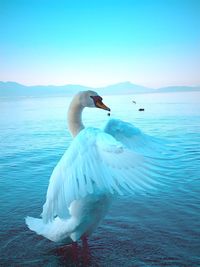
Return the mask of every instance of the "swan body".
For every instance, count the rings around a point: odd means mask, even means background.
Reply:
[[[142,133],[141,131],[129,123],[114,119],[109,120],[104,130],[93,128],[84,128],[81,116],[84,107],[99,108],[111,111],[108,107],[103,104],[102,99],[96,92],[90,91],[85,91],[78,94],[74,97],[70,105],[68,113],[68,126],[71,133],[74,138],[70,146],[64,154],[53,171],[50,179],[41,219],[29,217],[26,218],[26,223],[31,230],[55,242],[63,241],[67,243],[77,240],[85,236],[89,236],[96,228],[106,213],[115,195],[123,195],[130,193],[144,192],[153,189],[162,182],[162,159],[165,154],[165,149],[161,141]]]
[[[71,243],[72,241],[76,241],[82,237],[91,235],[94,230],[95,230],[99,223],[106,214],[111,202],[111,196],[104,194],[98,194],[98,191],[92,194],[78,200],[74,200],[70,205],[68,211],[68,216],[61,218],[57,216],[52,222],[48,223],[44,223],[42,219],[40,219],[29,217],[26,218],[26,222],[30,230],[34,231],[38,234],[43,236],[52,241],[56,242],[60,242]]]

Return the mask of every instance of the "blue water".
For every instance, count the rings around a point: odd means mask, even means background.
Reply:
[[[177,161],[178,170],[174,171],[173,181],[168,188],[140,196],[118,198],[113,204],[107,216],[89,240],[89,248],[82,247],[80,242],[75,252],[71,245],[60,247],[28,230],[24,222],[24,217],[28,215],[38,217],[44,202],[50,174],[58,161],[71,142],[71,138],[66,127],[66,111],[71,98],[38,98],[0,99],[0,258],[0,266],[190,266],[200,266],[200,121],[200,92],[190,93],[154,94],[130,96],[110,96],[104,97],[104,101],[112,110],[111,116],[131,122],[145,132],[152,135],[167,138],[182,149],[184,162]],[[107,120],[106,112],[95,109],[89,109],[84,112],[83,118],[87,126],[102,127]],[[145,108],[145,112],[139,112],[137,108]],[[136,100],[137,104],[133,104],[131,100]]]

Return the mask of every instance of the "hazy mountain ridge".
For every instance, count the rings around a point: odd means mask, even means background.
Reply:
[[[138,94],[155,93],[178,92],[196,91],[200,91],[200,86],[173,86],[165,87],[157,89],[149,88],[131,83],[132,82],[124,82],[107,86],[105,87],[95,88],[78,85],[71,85],[55,86],[51,85],[47,86],[28,86],[22,85],[18,83],[12,82],[0,82],[0,97],[30,97],[53,96],[69,96],[79,91],[88,90],[95,90],[103,95],[129,94]]]
[[[141,93],[150,93],[156,89],[154,89],[150,88],[134,84],[130,82],[123,82],[121,83],[115,84],[104,87],[99,88],[99,90],[103,90],[101,91],[107,93],[112,94],[131,94],[136,93],[134,94]]]
[[[200,91],[200,86],[170,86],[166,87],[163,87],[155,90],[158,90],[160,93],[165,92],[179,92],[194,91]]]
[[[83,90],[88,90],[88,87],[77,85],[71,85],[55,86],[51,85],[47,86],[25,86],[17,83],[11,82],[0,82],[0,97],[29,97],[48,96],[52,96],[69,95],[73,95],[75,92]]]

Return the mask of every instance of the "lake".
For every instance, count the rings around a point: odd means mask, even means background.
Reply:
[[[32,232],[26,227],[24,219],[27,215],[36,217],[40,215],[45,199],[49,178],[53,169],[72,140],[67,128],[66,115],[70,99],[66,97],[32,98],[20,98],[0,99],[0,241],[0,266],[126,266],[200,266],[200,108],[200,92],[194,92],[187,93],[155,94],[116,96],[104,96],[104,101],[112,110],[111,117],[118,118],[130,122],[146,133],[157,137],[166,138],[184,151],[183,158],[186,160],[181,163],[177,160],[177,169],[174,173],[173,181],[168,188],[144,195],[120,197],[116,199],[106,217],[89,240],[89,246],[86,250],[79,242],[77,253],[73,254],[73,246],[60,246]],[[103,127],[109,118],[106,111],[95,109],[86,109],[83,118],[86,126]],[[144,108],[145,112],[139,112],[138,108]],[[135,100],[136,104],[131,102]]]

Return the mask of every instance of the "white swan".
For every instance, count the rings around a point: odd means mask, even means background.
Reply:
[[[82,112],[85,107],[95,107],[111,111],[108,107],[103,104],[102,99],[96,92],[90,91],[85,91],[77,94],[73,99],[70,105],[68,113],[68,123],[69,129],[74,138],[70,146],[56,166],[51,176],[44,206],[43,205],[42,219],[27,217],[26,222],[30,230],[35,231],[36,233],[56,242],[61,241],[69,242],[76,241],[82,237],[90,235],[95,229],[105,214],[114,195],[119,194],[134,193],[151,189],[161,182],[162,176],[160,170],[162,167],[158,158],[162,158],[163,150],[161,142],[151,137],[146,135],[129,123],[118,120],[110,119],[104,130],[93,128],[84,128],[81,117]]]

